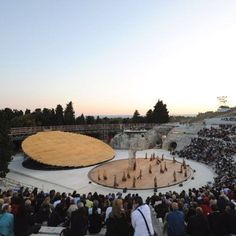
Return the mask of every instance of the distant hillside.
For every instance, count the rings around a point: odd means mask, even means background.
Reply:
[[[192,117],[189,121],[191,123],[201,122],[205,119],[212,118],[223,117],[228,116],[226,117],[236,116],[236,107],[232,107],[234,108],[230,108],[230,110],[225,112],[221,112],[215,111],[217,112],[210,111],[203,113],[199,113],[196,117]]]

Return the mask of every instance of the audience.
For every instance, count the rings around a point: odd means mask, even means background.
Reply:
[[[235,135],[236,128],[232,126],[222,126],[218,128],[203,129],[198,133],[198,137],[193,138],[190,144],[180,151],[172,153],[181,157],[204,163],[214,169],[217,175],[214,183],[198,188],[193,188],[179,193],[172,191],[164,193],[154,194],[146,199],[146,205],[138,194],[129,194],[123,197],[121,193],[104,195],[96,193],[80,194],[75,191],[71,194],[62,193],[51,190],[48,194],[35,188],[32,192],[29,188],[11,189],[4,191],[0,191],[0,235],[9,236],[27,236],[38,230],[41,225],[56,226],[64,226],[68,228],[66,232],[72,235],[84,236],[87,232],[94,233],[99,233],[102,227],[106,224],[106,236],[127,236],[131,235],[138,236],[149,236],[148,229],[152,235],[154,233],[149,205],[155,209],[156,217],[161,219],[167,227],[168,236],[188,235],[193,236],[197,235],[208,236],[208,235],[217,236],[236,235],[236,167],[233,157],[236,153],[236,144],[230,139],[231,135]]]

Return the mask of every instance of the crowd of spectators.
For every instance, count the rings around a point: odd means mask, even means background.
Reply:
[[[198,132],[198,136],[203,137],[213,138],[217,138],[225,140],[230,140],[230,135],[235,135],[236,133],[236,127],[231,125],[220,125],[219,127],[215,127],[205,128],[202,129]]]
[[[85,235],[87,231],[92,234],[99,233],[103,226],[106,225],[106,236],[127,236],[131,235],[140,236],[149,236],[147,229],[141,214],[137,210],[138,208],[144,213],[148,223],[151,234],[154,233],[151,221],[149,206],[153,207],[156,213],[156,217],[160,219],[164,222],[164,230],[166,230],[169,236],[182,235],[214,235],[224,236],[236,234],[236,186],[233,182],[231,185],[226,185],[222,187],[216,186],[205,186],[198,189],[190,189],[179,193],[170,191],[165,193],[154,194],[146,199],[144,205],[140,196],[128,194],[123,197],[121,193],[115,194],[103,195],[95,193],[89,193],[86,195],[82,195],[75,192],[71,194],[61,193],[52,190],[48,193],[35,189],[31,192],[26,188],[22,188],[17,191],[9,190],[0,193],[0,204],[1,208],[0,219],[0,234],[6,236],[26,236],[38,231],[41,225],[56,226],[63,226],[67,227],[63,234],[72,236]]]
[[[212,167],[217,175],[216,180],[217,184],[229,182],[231,181],[231,179],[236,177],[236,167],[234,157],[236,154],[236,143],[228,137],[231,135],[235,135],[236,126],[221,126],[218,128],[208,128],[210,129],[204,128],[198,132],[198,137],[193,138],[190,144],[181,150],[174,153],[183,158],[195,160],[199,162],[202,162]]]
[[[225,236],[236,235],[236,191],[235,174],[235,166],[232,157],[236,152],[236,147],[233,142],[222,140],[225,136],[219,134],[221,131],[212,129],[213,133],[217,134],[217,137],[212,136],[211,131],[205,129],[199,133],[202,137],[197,137],[192,140],[191,144],[178,153],[179,156],[200,161],[212,166],[219,176],[214,184],[207,185],[197,189],[193,188],[179,193],[171,191],[164,193],[155,193],[143,202],[142,198],[137,194],[133,195],[129,194],[123,197],[122,193],[104,195],[96,193],[80,194],[75,191],[70,194],[56,192],[54,189],[47,193],[40,191],[36,188],[32,191],[23,187],[16,190],[0,191],[0,235],[7,236],[27,236],[34,232],[37,232],[42,225],[53,226],[65,226],[66,230],[62,233],[72,236],[83,236],[88,232],[92,234],[99,233],[104,225],[106,228],[106,236],[149,236],[154,234],[151,218],[151,214],[149,206],[154,208],[157,218],[164,223],[164,231],[166,231],[168,236]]]

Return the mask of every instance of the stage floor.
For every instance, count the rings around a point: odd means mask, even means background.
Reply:
[[[130,170],[129,166],[128,159],[114,161],[100,165],[96,167],[89,172],[89,178],[96,183],[104,186],[109,187],[133,189],[133,190],[138,189],[142,190],[145,189],[152,189],[155,187],[154,182],[154,178],[156,178],[156,184],[158,188],[168,187],[174,185],[179,184],[185,181],[189,178],[193,176],[193,171],[190,166],[186,166],[185,170],[183,166],[181,174],[180,172],[182,163],[171,160],[165,159],[162,162],[159,156],[157,164],[157,159],[150,161],[150,158],[145,159],[144,157],[136,157],[136,170]],[[151,173],[148,172],[151,165]],[[129,178],[127,178],[127,173],[129,173]],[[135,180],[135,187],[133,185]],[[175,180],[174,177],[174,171],[175,173]]]
[[[96,166],[77,169],[54,171],[50,171],[32,170],[24,168],[21,164],[24,158],[22,154],[17,154],[12,161],[9,166],[10,171],[7,175],[8,178],[20,183],[30,186],[34,187],[35,186],[47,192],[51,189],[55,189],[58,191],[73,192],[71,191],[76,190],[80,193],[85,193],[92,192],[96,191],[102,194],[121,192],[121,190],[102,186],[95,183],[90,180],[88,176],[89,171],[93,169]],[[158,189],[158,192],[176,191],[179,192],[183,190],[187,190],[190,188],[198,188],[204,185],[209,181],[213,181],[215,175],[213,171],[207,166],[201,163],[198,163],[194,161],[187,160],[186,164],[191,166],[192,169],[197,171],[193,174],[194,180],[191,179],[191,178],[183,182],[183,186],[181,187],[177,184],[173,186]],[[144,157],[147,151],[149,157],[154,151],[156,155],[160,156],[163,154],[165,158],[172,160],[172,156],[170,156],[169,152],[161,149],[148,149],[150,150],[139,151],[136,156]],[[115,156],[114,160],[120,160],[128,158],[128,150],[115,150]],[[148,190],[130,190],[126,192],[131,193],[138,193],[144,197],[149,196],[153,194],[153,189]],[[182,162],[182,158],[176,158],[177,161]]]

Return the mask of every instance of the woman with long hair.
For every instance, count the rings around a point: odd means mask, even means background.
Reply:
[[[112,206],[112,210],[106,222],[107,228],[106,236],[121,236],[119,235],[125,236],[129,236],[131,233],[131,229],[130,225],[126,216],[126,214],[123,208],[123,200],[121,199],[115,199],[113,202]]]

